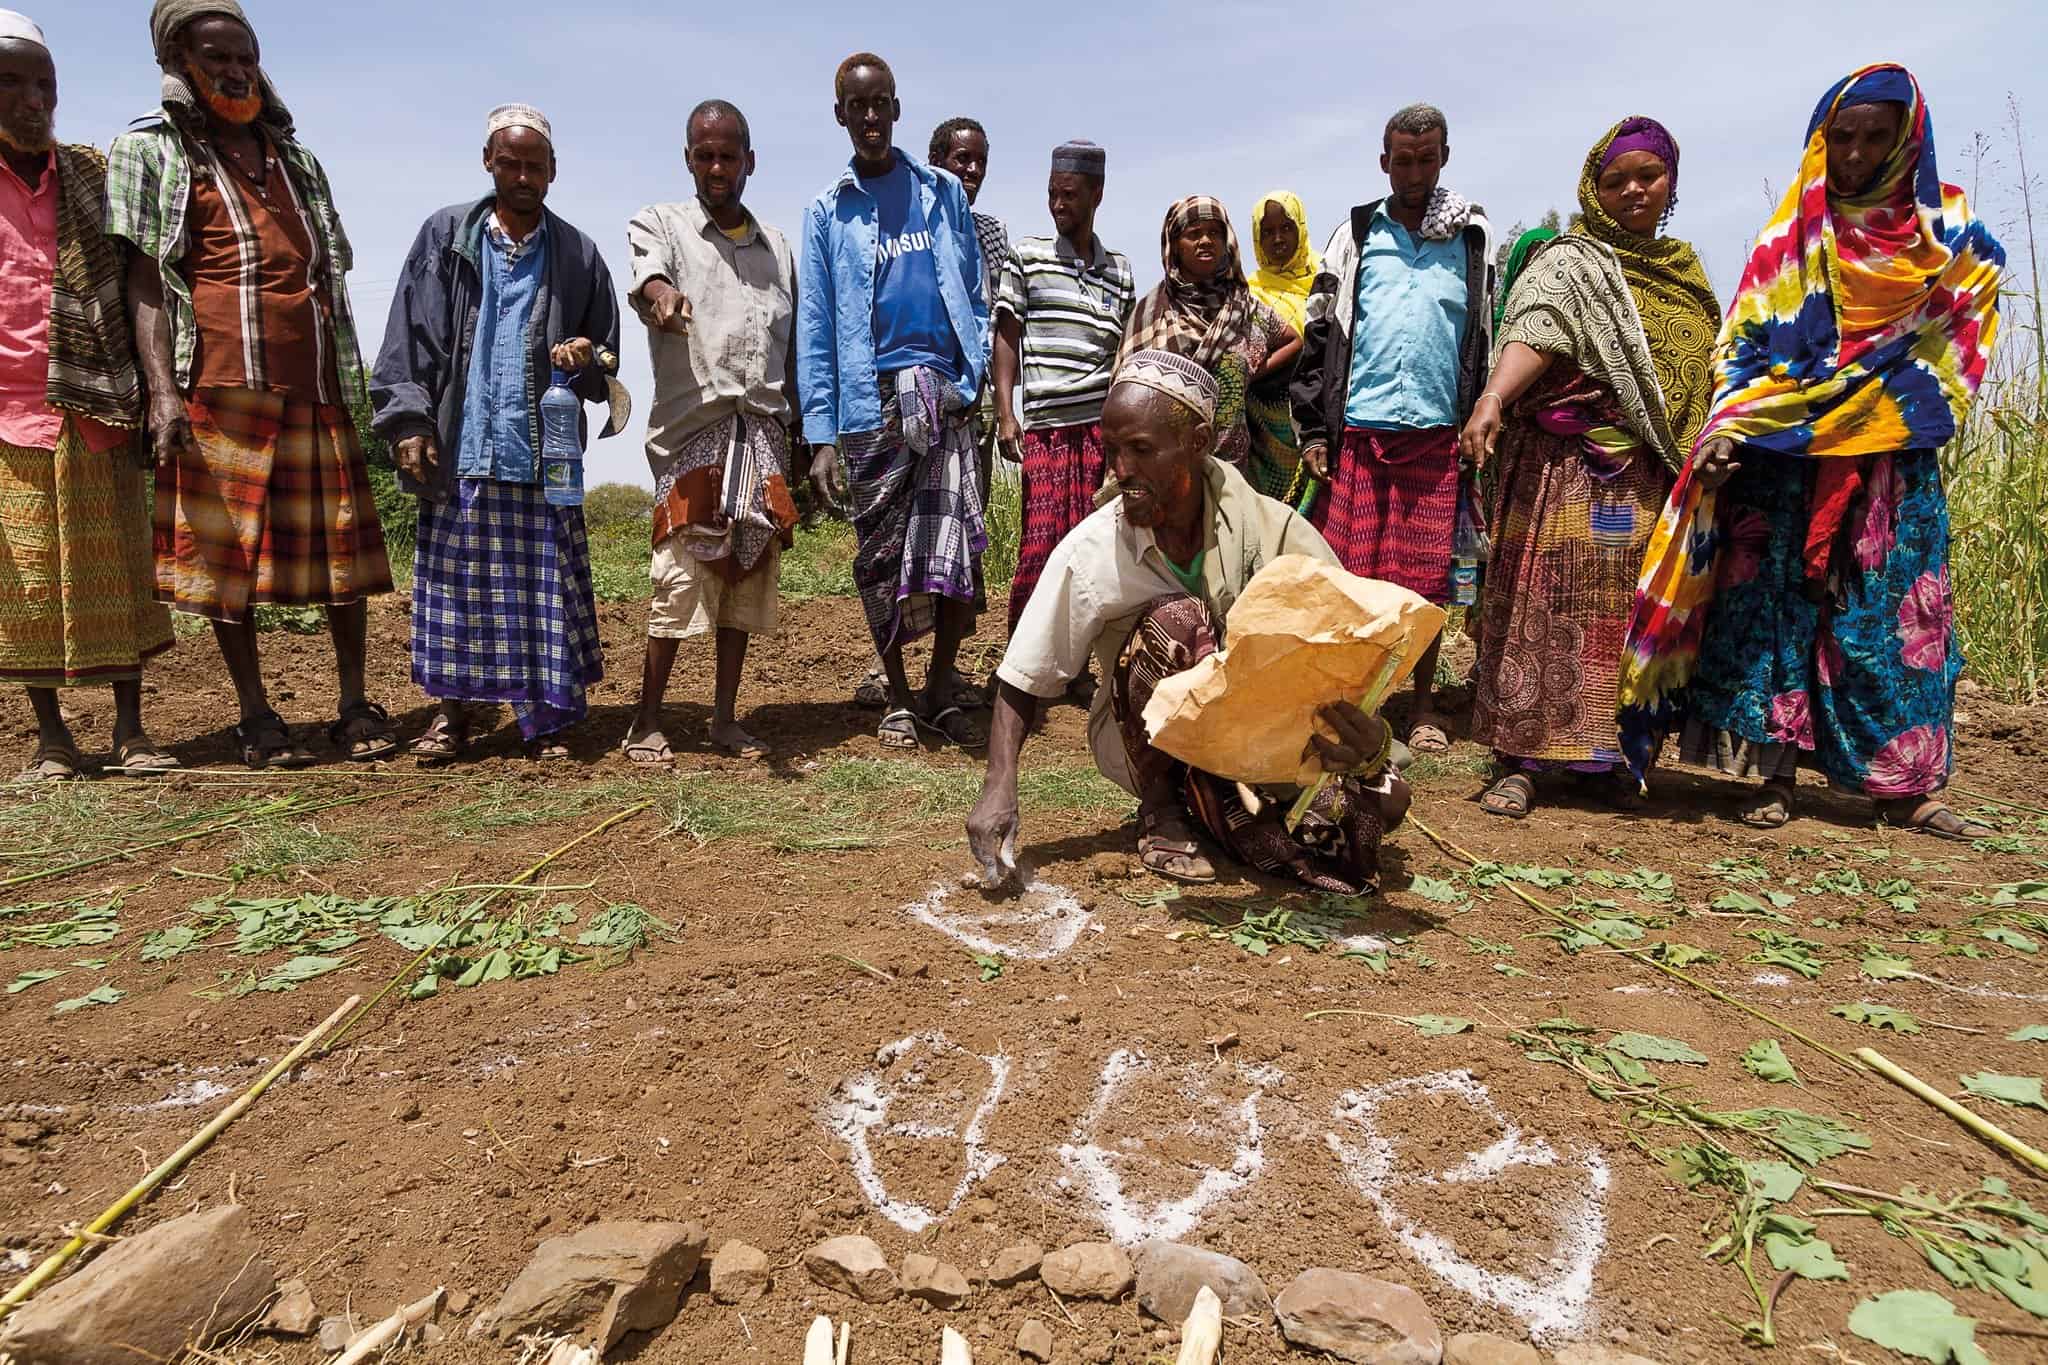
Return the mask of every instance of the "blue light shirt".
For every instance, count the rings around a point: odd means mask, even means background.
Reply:
[[[964,372],[959,344],[947,315],[929,226],[915,210],[915,187],[905,161],[897,159],[888,173],[874,178],[861,177],[861,187],[874,198],[877,216],[874,309],[875,366],[880,375],[921,365],[931,367],[957,382]]]
[[[1361,250],[1345,419],[1347,426],[1387,430],[1436,428],[1457,425],[1460,360],[1469,310],[1468,249],[1462,232],[1441,243],[1415,236],[1389,215],[1384,203],[1375,211]]]
[[[479,262],[482,287],[465,393],[456,476],[526,484],[538,482],[537,453],[533,445],[534,417],[529,405],[529,374],[533,327],[547,265],[546,220],[524,240],[514,244],[492,212],[485,225]]]

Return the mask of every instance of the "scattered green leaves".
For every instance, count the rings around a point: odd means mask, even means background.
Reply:
[[[1618,1033],[1604,1045],[1608,1049],[1637,1060],[1651,1062],[1668,1062],[1695,1065],[1707,1065],[1710,1059],[1683,1041],[1635,1032]]]
[[[1400,1016],[1401,1021],[1413,1025],[1423,1037],[1436,1037],[1451,1036],[1466,1033],[1477,1027],[1476,1022],[1470,1019],[1456,1016],[1428,1015]]]
[[[2031,1041],[2048,1042],[2048,1025],[2035,1024],[2023,1026],[2007,1035],[2007,1040],[2018,1042]]]
[[[22,972],[13,979],[6,988],[6,994],[17,994],[34,986],[65,975],[64,969],[36,969]]]
[[[1865,1001],[1844,1002],[1830,1008],[1829,1013],[1850,1022],[1864,1024],[1879,1031],[1887,1029],[1903,1034],[1917,1034],[1923,1031],[1921,1024],[1914,1016],[1904,1010]]]
[[[1753,1043],[1742,1055],[1742,1065],[1750,1074],[1766,1082],[1782,1084],[1802,1084],[1780,1043],[1774,1039],[1764,1039]]]
[[[1415,873],[1407,890],[1421,899],[1437,904],[1452,904],[1462,899],[1462,894],[1454,883]]]
[[[2039,944],[2034,938],[2015,928],[2001,925],[1983,930],[1981,935],[1984,939],[2009,947],[2026,954],[2036,954],[2039,949]]]
[[[1993,1100],[2006,1105],[2048,1110],[2048,1099],[2044,1099],[2042,1078],[2038,1077],[2001,1074],[1988,1071],[1962,1076],[1962,1084],[1969,1094]]]
[[[1826,963],[1816,956],[1816,950],[1822,947],[1820,943],[1774,929],[1757,929],[1743,932],[1740,936],[1754,939],[1762,946],[1744,959],[1748,963],[1785,966],[1809,979],[1820,977]]]
[[[103,983],[87,993],[58,1002],[53,1008],[53,1013],[69,1013],[90,1006],[114,1004],[123,998],[126,993],[108,983]]]
[[[1005,959],[999,954],[971,953],[967,954],[979,970],[979,980],[984,983],[998,979],[1002,976],[1005,966]]]
[[[1990,1359],[1975,1342],[1975,1320],[1959,1315],[1946,1297],[1928,1290],[1895,1290],[1859,1303],[1849,1316],[1848,1327],[1855,1335],[1904,1355],[1941,1365],[1991,1365]]]

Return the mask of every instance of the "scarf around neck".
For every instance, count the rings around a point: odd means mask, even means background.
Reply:
[[[1432,192],[1421,223],[1420,235],[1428,240],[1439,242],[1448,241],[1464,231],[1471,219],[1472,205],[1464,196],[1439,185]]]
[[[105,160],[94,148],[83,146],[58,146],[54,160],[58,182],[56,258],[52,269],[47,400],[52,407],[74,412],[114,427],[132,429],[142,424],[142,394],[123,297],[123,270],[119,252],[103,231]]]

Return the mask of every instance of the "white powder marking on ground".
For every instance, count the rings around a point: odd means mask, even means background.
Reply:
[[[1767,971],[1758,973],[1751,978],[1751,984],[1763,986],[1780,987],[1792,984],[1792,978],[1784,973]]]
[[[1155,1063],[1140,1050],[1120,1048],[1107,1059],[1092,1105],[1077,1124],[1072,1140],[1057,1150],[1069,1173],[1080,1181],[1114,1243],[1128,1248],[1152,1239],[1177,1240],[1193,1229],[1208,1206],[1243,1189],[1264,1171],[1263,1134],[1257,1106],[1265,1087],[1278,1084],[1284,1074],[1269,1066],[1235,1066],[1234,1071],[1254,1089],[1242,1102],[1221,1107],[1230,1134],[1200,1116],[1211,1085],[1212,1063],[1197,1060],[1177,1066],[1183,1096],[1190,1102],[1190,1117],[1183,1131],[1200,1138],[1235,1137],[1230,1167],[1206,1166],[1192,1191],[1177,1199],[1145,1201],[1126,1192],[1123,1165],[1141,1159],[1143,1142],[1127,1137],[1117,1144],[1123,1151],[1109,1151],[1097,1141],[1098,1130],[1130,1082],[1155,1071]]]
[[[1611,993],[1631,995],[1656,993],[1669,994],[1673,992],[1648,984],[1637,983],[1611,988]]]
[[[231,1093],[229,1086],[208,1080],[201,1079],[179,1083],[164,1099],[144,1105],[123,1106],[124,1112],[143,1112],[197,1107],[208,1104]]]
[[[1351,952],[1369,954],[1388,950],[1392,946],[1389,940],[1369,934],[1358,934],[1334,941],[1341,952]]]
[[[1041,960],[1059,957],[1071,948],[1093,920],[1073,891],[1042,880],[1032,882],[1022,896],[1005,902],[983,900],[977,907],[966,911],[947,908],[955,888],[945,882],[935,885],[924,900],[904,905],[903,912],[979,952],[1020,960]]]
[[[856,1179],[864,1195],[877,1210],[907,1232],[914,1234],[956,1211],[973,1185],[984,1179],[1006,1158],[986,1151],[982,1143],[986,1124],[1006,1088],[1011,1062],[1005,1055],[981,1056],[952,1045],[941,1031],[917,1034],[881,1048],[876,1054],[876,1070],[840,1083],[821,1115],[824,1126],[847,1144]],[[927,1122],[888,1123],[888,1112],[905,1090],[915,1090],[924,1084],[923,1072],[914,1070],[896,1087],[888,1086],[880,1073],[922,1048],[934,1056],[974,1057],[988,1068],[989,1082],[981,1100],[964,1126]],[[876,1167],[869,1141],[870,1132],[878,1129],[887,1136],[929,1141],[958,1140],[966,1153],[963,1173],[943,1210],[891,1197]]]
[[[1469,1185],[1495,1179],[1514,1166],[1555,1167],[1561,1163],[1557,1152],[1540,1138],[1531,1139],[1497,1107],[1486,1087],[1465,1071],[1445,1071],[1344,1094],[1334,1108],[1335,1118],[1364,1130],[1365,1139],[1354,1147],[1332,1133],[1325,1136],[1349,1178],[1411,1255],[1442,1280],[1473,1298],[1513,1313],[1538,1340],[1570,1334],[1582,1327],[1593,1291],[1593,1272],[1606,1244],[1604,1201],[1612,1177],[1597,1148],[1586,1148],[1575,1160],[1586,1171],[1586,1194],[1562,1202],[1552,1211],[1560,1233],[1552,1264],[1562,1267],[1559,1276],[1547,1284],[1519,1274],[1484,1269],[1459,1254],[1452,1242],[1414,1223],[1398,1206],[1395,1196],[1403,1186]],[[1380,1108],[1392,1101],[1457,1098],[1500,1127],[1503,1137],[1482,1151],[1470,1153],[1456,1166],[1435,1174],[1396,1174],[1394,1142],[1378,1133],[1375,1120]]]

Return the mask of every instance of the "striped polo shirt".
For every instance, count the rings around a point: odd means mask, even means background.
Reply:
[[[1128,259],[1094,240],[1092,259],[1084,261],[1073,245],[1063,237],[1026,237],[1016,241],[999,283],[994,313],[1014,316],[1022,326],[1022,414],[1028,430],[1075,425],[1098,421],[1113,377],[1117,353],[1136,299],[1135,280]]]

